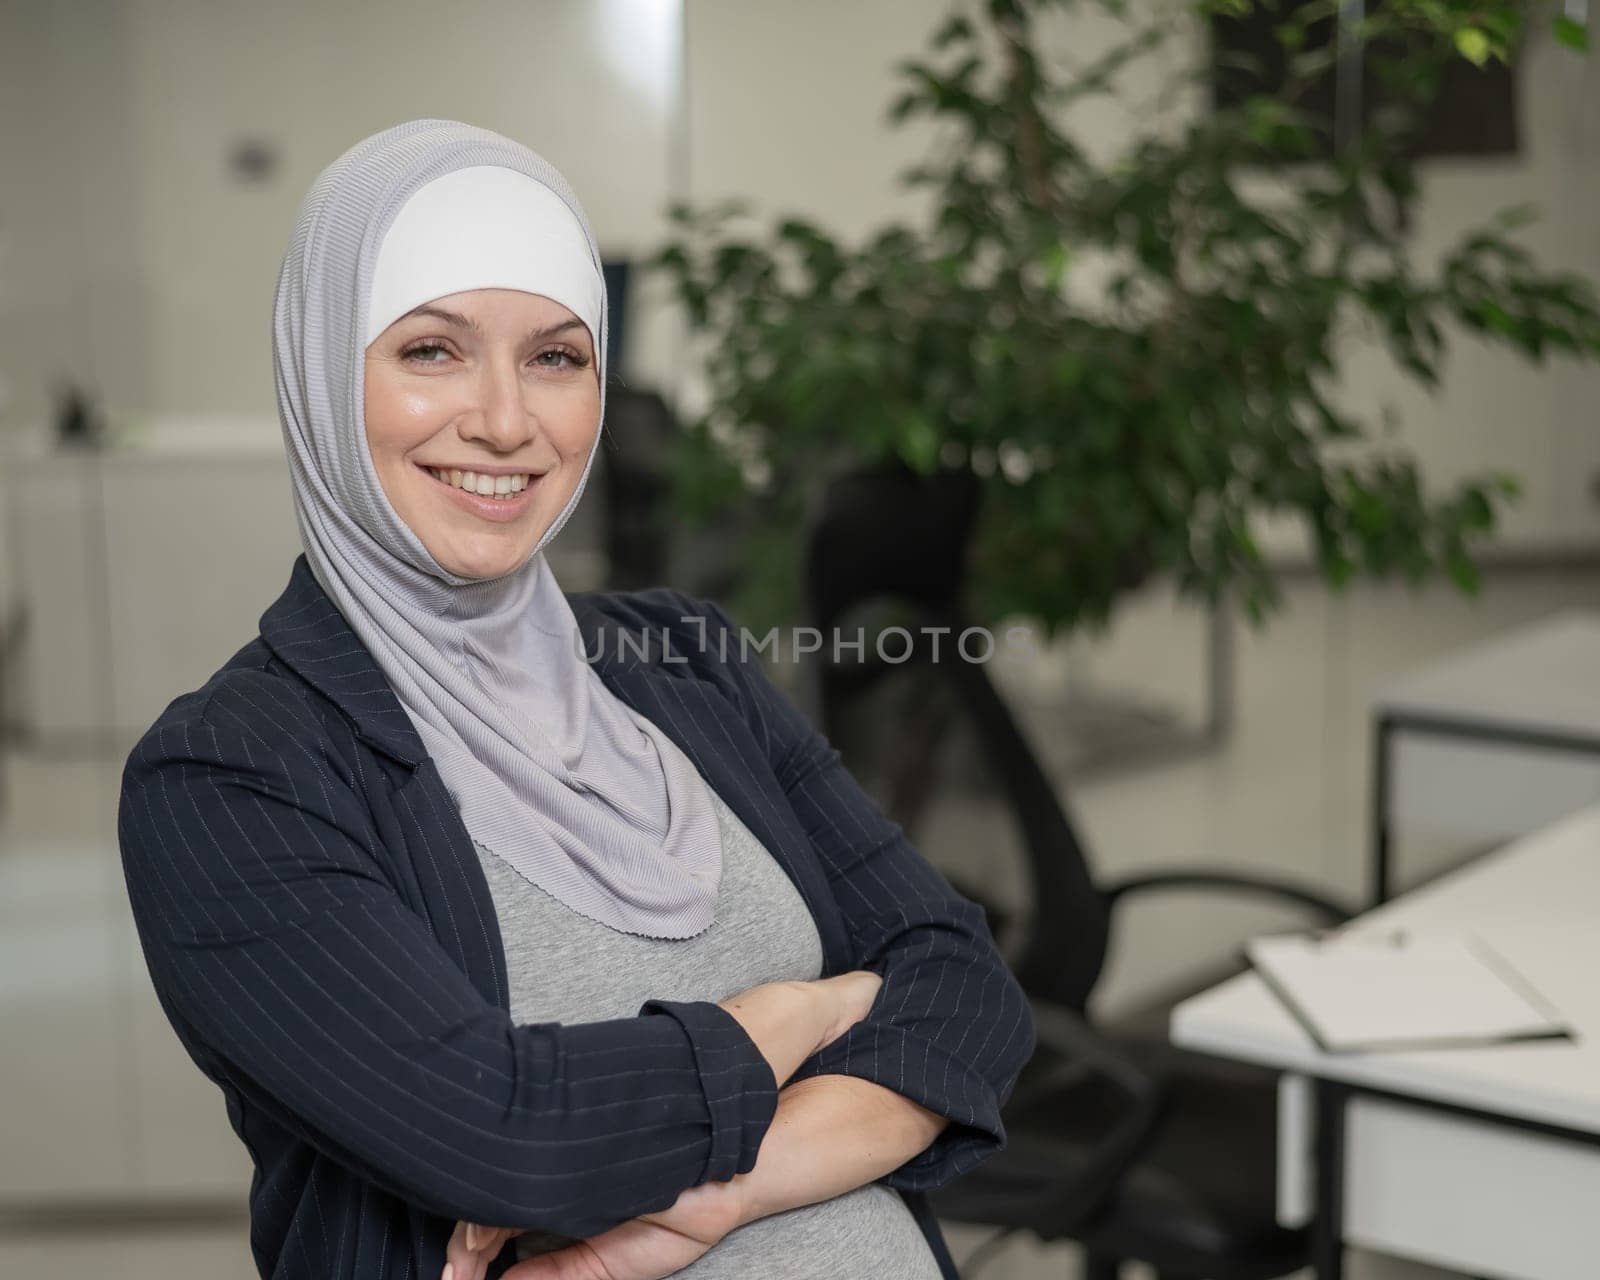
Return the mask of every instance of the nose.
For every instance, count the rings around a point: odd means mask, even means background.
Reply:
[[[485,361],[480,367],[477,391],[477,412],[465,414],[458,432],[464,439],[480,441],[497,452],[511,453],[535,437],[539,431],[538,419],[530,404],[515,359],[507,358]]]

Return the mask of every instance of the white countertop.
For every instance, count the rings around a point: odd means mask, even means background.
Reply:
[[[1600,612],[1573,610],[1560,613],[1422,667],[1389,684],[1374,699],[1374,711],[1489,723],[1497,726],[1600,738]]]
[[[201,414],[135,418],[113,424],[102,447],[95,449],[62,446],[55,440],[53,427],[38,423],[13,426],[0,433],[0,455],[17,464],[47,464],[87,457],[114,459],[116,463],[197,459],[237,459],[286,461],[282,430],[276,418],[234,414]]]

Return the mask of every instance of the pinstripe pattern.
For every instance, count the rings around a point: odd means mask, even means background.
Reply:
[[[263,1277],[436,1277],[454,1218],[587,1235],[671,1203],[681,1188],[750,1169],[776,1104],[773,1075],[737,1022],[711,1002],[647,1001],[636,1018],[573,1025],[512,1023],[502,941],[487,883],[459,814],[394,692],[299,556],[287,591],[262,615],[261,632],[200,689],[175,699],[131,752],[124,771],[118,828],[130,900],[155,989],[186,1050],[224,1092],[230,1119],[256,1161],[250,1242]],[[955,1274],[922,1190],[941,1184],[995,1151],[1004,1140],[998,1112],[1034,1042],[1026,1001],[996,954],[979,908],[955,893],[854,783],[832,749],[752,662],[719,659],[714,640],[730,626],[716,606],[662,589],[570,597],[595,669],[611,692],[666,731],[789,874],[817,923],[827,974],[869,966],[885,976],[871,1016],[802,1066],[797,1077],[840,1072],[878,1081],[954,1120],[932,1147],[882,1180],[905,1196],[948,1276]],[[617,628],[644,633],[643,645],[616,647]],[[714,645],[701,653],[696,632],[702,622]]]

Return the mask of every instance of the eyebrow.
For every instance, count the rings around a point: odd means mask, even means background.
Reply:
[[[480,338],[484,336],[480,325],[473,319],[442,308],[424,304],[408,312],[404,318],[421,317],[431,317],[442,321],[454,327],[467,330]],[[530,331],[527,338],[537,340],[548,338],[575,328],[587,330],[583,321],[574,317],[543,328]]]

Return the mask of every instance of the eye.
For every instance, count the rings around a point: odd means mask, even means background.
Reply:
[[[416,364],[429,365],[443,363],[450,353],[447,347],[437,341],[427,340],[412,345],[404,349],[401,354],[402,359]]]
[[[588,363],[587,358],[567,348],[550,348],[541,352],[534,358],[536,363],[541,363],[545,368],[557,369],[585,367]],[[557,357],[555,361],[547,361],[547,357]],[[560,363],[563,359],[566,363]]]

